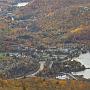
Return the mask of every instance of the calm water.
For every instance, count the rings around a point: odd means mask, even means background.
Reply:
[[[76,60],[80,62],[84,65],[85,65],[86,68],[90,68],[90,53],[89,52],[85,54],[81,54],[78,58],[74,58],[74,60]],[[90,69],[87,69],[84,71],[73,73],[74,74],[79,75],[83,75],[84,77],[85,78],[90,79]]]

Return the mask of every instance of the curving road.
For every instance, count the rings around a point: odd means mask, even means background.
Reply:
[[[39,63],[40,65],[40,69],[39,67],[38,71],[34,72],[36,73],[30,74],[25,76],[26,77],[28,78],[29,77],[35,77],[35,75],[36,75],[41,71],[43,70],[45,65],[45,61],[40,61]],[[24,76],[21,77],[15,78],[16,79],[20,79],[24,78]]]
[[[32,74],[25,76],[28,77],[32,77],[36,75],[41,71],[44,69],[45,61],[40,61],[39,64],[40,62],[40,66],[39,70]]]

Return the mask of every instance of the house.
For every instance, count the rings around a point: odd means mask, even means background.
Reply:
[[[65,74],[62,75],[58,76],[57,75],[56,79],[70,79],[69,76],[68,76]]]

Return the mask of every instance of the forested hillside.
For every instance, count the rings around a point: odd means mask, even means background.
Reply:
[[[89,0],[86,1],[82,0],[34,0],[33,3],[30,3],[26,6],[21,8],[15,12],[14,13],[18,19],[27,20],[25,19],[30,19],[29,24],[27,26],[29,30],[28,30],[31,36],[31,33],[35,41],[34,44],[35,45],[35,42],[39,43],[40,44],[46,46],[56,46],[60,47],[61,42],[63,44],[68,42],[69,43],[73,43],[74,38],[75,39],[74,43],[77,43],[79,41],[80,43],[86,40],[87,41],[89,42],[90,39],[89,39],[87,34],[90,34],[88,29],[86,32],[87,27],[89,27],[90,23],[89,18],[90,20],[90,7]],[[79,36],[78,33],[75,38],[74,35],[69,31],[75,30],[82,26],[83,31],[85,32],[84,37],[82,31]],[[68,36],[70,35],[69,39],[71,36],[73,40],[68,39]],[[34,28],[34,29],[32,28],[33,26]],[[85,37],[84,39],[82,38]],[[39,42],[37,42],[38,40]],[[38,29],[35,29],[36,28]],[[69,35],[68,34],[69,32]]]

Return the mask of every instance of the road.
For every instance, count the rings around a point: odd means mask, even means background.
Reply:
[[[51,69],[54,61],[51,61],[49,65],[50,70]]]
[[[41,71],[44,69],[45,61],[40,61],[39,64],[40,62],[40,67],[38,71],[32,74],[25,76],[28,77],[32,77],[36,75]]]
[[[37,71],[32,74],[26,75],[25,77],[28,78],[29,77],[33,77],[38,74],[38,73],[44,69],[45,61],[40,61],[39,64],[40,64],[40,68],[37,70],[39,71]],[[14,79],[20,79],[24,78],[24,76],[20,77]]]
[[[74,74],[68,73],[61,72],[66,75],[67,75],[75,80],[79,80],[74,76],[72,75]]]
[[[68,75],[72,78],[76,80],[77,80],[77,78],[71,74],[69,73],[66,74]]]

